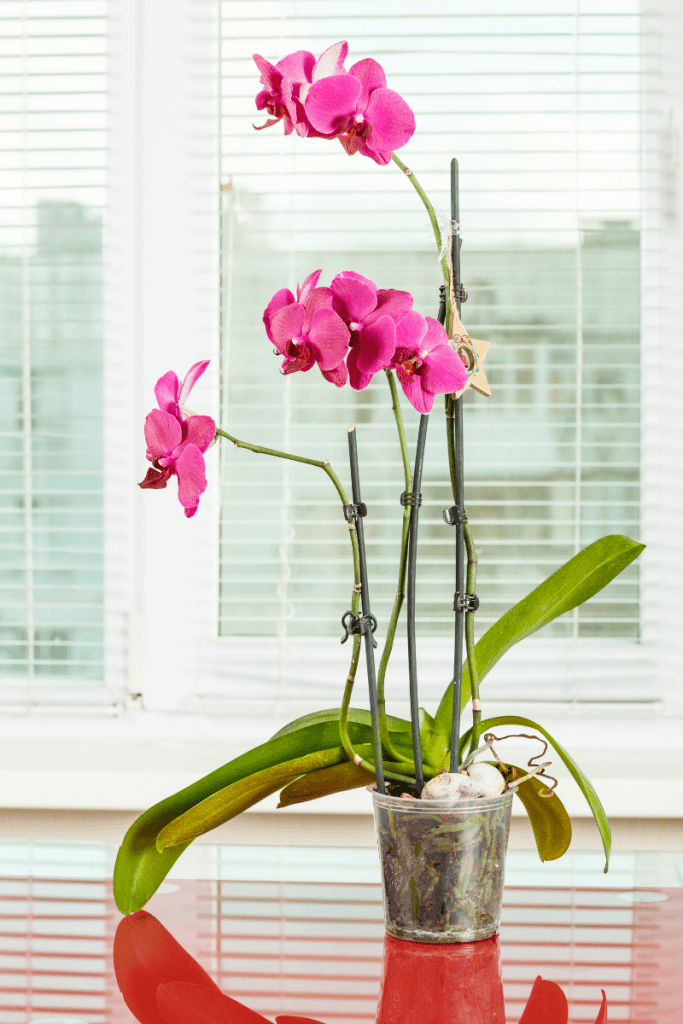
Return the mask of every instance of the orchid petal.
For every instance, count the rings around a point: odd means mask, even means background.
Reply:
[[[252,56],[261,74],[261,81],[271,92],[279,87],[282,77],[282,73],[272,64],[266,60],[259,54],[253,54]]]
[[[150,466],[145,477],[138,485],[141,489],[162,489],[166,488],[169,478],[173,475],[173,471],[171,467],[166,467],[160,470]]]
[[[178,415],[178,404],[179,384],[177,375],[174,371],[170,371],[159,378],[155,386],[154,391],[159,407],[163,411],[169,412],[173,415]]]
[[[410,310],[396,325],[396,349],[410,349],[416,351],[420,347],[420,343],[427,331],[428,325],[425,317],[424,317],[415,310]]]
[[[187,373],[181,385],[177,401],[179,406],[183,406],[186,402],[192,388],[205,371],[211,360],[204,360],[194,364]]]
[[[337,313],[329,308],[321,308],[314,313],[309,334],[309,344],[316,349],[316,360],[322,370],[333,370],[346,357],[349,341],[349,330]]]
[[[430,352],[443,345],[448,345],[448,335],[443,325],[438,321],[431,317],[425,317],[427,329],[419,344],[420,349]]]
[[[291,291],[287,288],[283,288],[276,293],[270,301],[264,312],[263,319],[269,339],[274,342],[271,331],[271,322],[276,313],[285,306],[294,304],[296,301]]]
[[[392,289],[386,289],[377,291],[377,305],[375,311],[367,318],[366,323],[370,323],[384,315],[390,315],[395,322],[401,321],[412,308],[413,296],[408,292]]]
[[[347,323],[362,322],[376,307],[376,288],[368,281],[358,275],[350,277],[342,273],[335,276],[330,285],[335,300],[333,307]]]
[[[344,74],[344,64],[348,51],[348,43],[343,40],[338,43],[334,44],[323,52],[313,68],[312,75],[309,81],[316,82],[323,78]]]
[[[327,308],[332,308],[333,300],[333,295],[330,288],[326,287],[320,287],[309,290],[303,305],[305,312],[305,317],[301,332],[304,336],[309,334],[313,317],[317,310]]]
[[[332,383],[337,387],[341,387],[345,385],[348,379],[348,372],[346,364],[342,361],[338,366],[331,370],[321,370],[322,376],[328,381]]]
[[[283,119],[280,117],[276,117],[274,118],[270,118],[262,125],[256,125],[252,124],[252,127],[256,130],[261,131],[278,123]],[[289,134],[286,131],[285,134]]]
[[[338,136],[338,140],[342,145],[349,156],[352,156],[361,150],[363,150],[366,144],[366,140],[358,136],[342,134],[343,135]]]
[[[300,50],[286,56],[275,65],[276,69],[296,83],[311,82],[316,62],[314,56],[310,51]]]
[[[392,152],[391,150],[376,151],[372,149],[370,142],[371,140],[362,139],[363,145],[359,149],[362,154],[363,155],[372,159],[380,166],[386,166],[391,162]]]
[[[358,367],[358,356],[359,346],[356,344],[351,347],[347,360],[347,365],[349,377],[349,381],[353,389],[359,391],[367,387],[373,379],[374,374],[361,372]]]
[[[311,86],[304,104],[306,115],[314,128],[325,133],[336,133],[344,130],[350,117],[355,113],[357,101],[362,88],[360,81],[351,75],[337,75],[319,80]]]
[[[148,415],[145,421],[144,432],[147,445],[147,458],[151,461],[164,457],[169,457],[182,439],[182,429],[180,423],[176,417],[165,411],[154,409]]]
[[[309,294],[317,285],[318,280],[322,271],[320,269],[310,273],[305,279],[301,287],[297,286],[297,301],[303,303]]]
[[[372,58],[367,58],[358,62],[350,69],[349,74],[354,76],[361,82],[362,90],[358,102],[358,110],[361,112],[366,110],[372,92],[379,88],[386,88],[386,77],[380,64]]]
[[[372,92],[365,114],[366,120],[370,122],[373,130],[367,144],[375,153],[383,155],[388,152],[390,157],[391,152],[406,144],[415,132],[415,119],[412,110],[399,94],[390,89],[380,88]]]
[[[315,357],[307,346],[297,357],[289,357],[284,360],[281,369],[282,375],[288,375],[295,372],[309,372],[315,364]]]
[[[407,373],[402,367],[398,367],[396,371],[398,378],[405,395],[412,406],[421,414],[425,414],[430,412],[434,402],[434,396],[432,393],[423,391],[421,383],[422,379],[419,375]]]
[[[173,981],[159,986],[156,991],[156,1001],[158,1009],[166,1024],[268,1024],[267,1019],[236,1000],[212,988],[180,981]]]
[[[270,322],[270,335],[271,339],[281,353],[284,354],[286,346],[292,339],[301,335],[306,313],[305,307],[297,302],[283,307],[275,313]]]
[[[388,366],[394,353],[396,344],[396,328],[393,319],[389,316],[383,316],[373,323],[363,328],[361,332],[358,350],[357,366],[360,372],[373,374]]]
[[[427,371],[422,377],[422,385],[424,389],[433,394],[451,394],[461,389],[467,385],[468,377],[466,369],[459,356],[447,343],[433,350],[425,361],[428,367]]]
[[[179,447],[183,449],[189,444],[195,445],[202,453],[205,452],[214,439],[216,431],[215,421],[211,417],[203,415],[194,415],[189,417],[184,421],[183,426],[184,437]]]
[[[178,476],[178,497],[181,504],[187,509],[196,509],[200,495],[205,491],[207,485],[204,458],[198,447],[190,443],[183,450],[175,465],[176,472]]]

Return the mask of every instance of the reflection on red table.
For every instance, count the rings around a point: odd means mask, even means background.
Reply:
[[[147,907],[216,984],[216,988],[270,1021],[295,1016],[331,1024],[374,1024],[377,1013],[384,945],[381,898],[377,884],[352,882],[242,881],[176,881],[177,890],[157,894]],[[509,886],[499,942],[507,1024],[519,1022],[537,976],[558,984],[567,997],[570,1024],[595,1024],[603,988],[607,993],[609,1024],[681,1024],[683,1001],[683,888],[652,888],[666,899],[644,903],[626,902],[618,888]],[[51,875],[34,872],[33,878],[6,870],[0,880],[0,1024],[27,1024],[47,1018],[54,1024],[131,1024],[135,1020],[120,996],[111,965],[114,934],[121,919],[104,878],[81,875],[70,859],[61,875],[56,873],[54,849],[49,849]],[[195,984],[176,980],[167,984]]]

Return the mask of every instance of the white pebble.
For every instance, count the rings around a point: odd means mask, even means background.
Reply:
[[[496,767],[485,762],[477,762],[470,765],[467,769],[468,776],[481,784],[483,788],[483,796],[487,797],[499,795],[505,790],[506,783],[502,775]]]
[[[430,780],[423,789],[421,795],[422,799],[455,801],[465,799],[476,799],[484,795],[484,787],[479,781],[460,773],[444,773]]]

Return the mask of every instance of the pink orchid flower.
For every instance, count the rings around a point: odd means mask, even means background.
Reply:
[[[386,87],[386,79],[382,67],[373,58],[367,58],[354,65],[347,74],[332,74],[312,83],[305,96],[304,109],[309,122],[316,131],[328,137],[338,137],[349,155],[360,152],[381,165],[389,164],[392,152],[406,144],[415,132],[415,120],[412,110],[398,93]]]
[[[282,120],[284,124],[284,135],[290,135],[294,129],[300,137],[322,135],[310,125],[304,109],[304,100],[310,85],[327,76],[345,74],[344,63],[348,50],[347,42],[340,42],[328,48],[317,61],[311,52],[301,50],[287,56],[274,65],[255,53],[253,58],[261,73],[261,81],[265,88],[256,97],[257,110],[265,110],[270,116],[264,125],[254,127],[260,131]]]
[[[465,386],[468,379],[465,367],[458,354],[449,345],[445,329],[436,319],[425,317],[411,309],[396,326],[396,349],[390,366],[395,369],[405,395],[416,410],[424,414],[431,411],[436,394],[448,394],[456,392]]]
[[[373,282],[352,270],[337,274],[330,285],[334,298],[333,307],[350,329],[350,350],[347,360],[350,383],[355,390],[361,390],[367,387],[375,373],[390,365],[396,346],[396,325],[412,308],[413,299],[410,293],[393,289],[379,290]]]
[[[181,385],[173,370],[158,379],[155,390],[159,408],[151,411],[145,419],[146,458],[153,464],[139,486],[144,489],[164,489],[172,475],[178,476],[178,497],[188,519],[196,513],[200,496],[207,487],[203,454],[215,438],[215,422],[210,416],[186,415],[183,407],[192,388],[209,364],[207,360],[192,365]]]
[[[349,341],[349,330],[340,316],[333,308],[333,294],[330,288],[316,287],[321,270],[307,276],[302,287],[297,287],[296,299],[289,289],[282,289],[275,294],[264,312],[263,319],[268,337],[283,357],[282,371],[285,375],[298,371],[307,372],[317,363],[324,377],[339,387],[343,386],[348,378],[347,368],[343,360],[347,356]]]

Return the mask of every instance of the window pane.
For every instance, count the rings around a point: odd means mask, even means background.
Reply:
[[[74,691],[64,684],[75,683],[78,692],[87,693],[94,681],[103,679],[102,442],[102,224],[105,176],[106,46],[104,6],[96,0],[70,0],[68,6],[55,0],[49,7],[56,20],[46,20],[44,4],[9,5],[13,16],[3,20],[3,36],[8,49],[7,72],[1,79],[4,177],[0,195],[0,286],[3,298],[0,331],[2,378],[2,550],[0,558],[3,598],[0,610],[0,674],[3,701],[67,702]]]
[[[389,82],[415,110],[418,129],[400,156],[414,170],[440,214],[448,211],[449,159],[457,155],[461,171],[462,277],[470,295],[461,316],[471,335],[491,342],[485,366],[494,397],[466,393],[466,499],[480,560],[478,633],[576,551],[601,535],[616,532],[638,537],[640,443],[639,244],[639,23],[636,13],[577,15],[575,4],[501,5],[459,4],[455,14],[438,7],[399,5],[388,27],[380,18],[382,4],[371,2],[346,6],[343,18],[318,17],[313,4],[297,5],[298,18],[272,20],[272,4],[223,4],[222,117],[225,396],[222,423],[239,438],[331,462],[347,482],[347,423],[358,424],[373,609],[383,632],[396,589],[403,481],[387,385],[381,373],[366,391],[337,390],[314,371],[282,378],[260,318],[274,291],[294,285],[320,266],[324,285],[340,270],[357,270],[380,286],[410,290],[420,313],[436,316],[440,274],[426,212],[395,166],[379,167],[359,154],[349,160],[337,142],[282,136],[280,125],[256,134],[250,124],[264,122],[252,104],[259,87],[252,51],[274,61],[299,48],[320,52],[343,35],[350,43],[348,66],[370,55],[382,63]],[[320,470],[226,449],[221,544],[221,635],[338,636],[352,583],[347,532],[334,490]],[[449,505],[443,403],[438,398],[431,419],[424,479],[417,612],[421,636],[451,636],[453,576],[452,537],[440,514]],[[543,631],[546,638],[598,637],[634,640],[638,637],[638,567],[633,566],[588,605]],[[414,450],[418,415],[404,402],[410,446]]]

